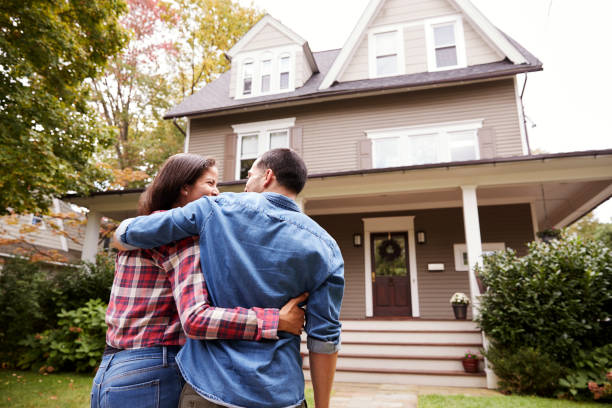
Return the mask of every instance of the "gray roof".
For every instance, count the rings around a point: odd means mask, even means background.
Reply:
[[[320,85],[340,51],[339,49],[312,53],[320,72],[313,74],[309,80],[301,87],[291,92],[241,99],[230,98],[229,94],[230,78],[230,71],[226,72],[194,94],[189,96],[165,114],[164,119],[205,114],[221,113],[239,108],[243,108],[280,103],[288,103],[341,95],[348,97],[353,94],[395,89],[407,89],[421,87],[436,84],[470,81],[500,77],[541,70],[543,65],[538,59],[514,41],[508,37],[511,42],[518,48],[529,62],[525,64],[516,65],[506,59],[496,62],[471,66],[464,68],[442,71],[413,74],[335,83],[329,89],[319,90]]]

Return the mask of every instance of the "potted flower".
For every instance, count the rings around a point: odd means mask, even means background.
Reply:
[[[467,316],[467,306],[469,305],[470,301],[466,294],[462,293],[454,293],[450,300],[456,320],[466,320]]]
[[[548,243],[556,239],[560,239],[562,234],[561,230],[553,228],[549,228],[538,232],[537,233],[536,235],[543,241],[547,243]]]
[[[468,373],[478,373],[479,357],[477,354],[472,353],[468,350],[464,355],[463,359],[462,360],[462,364],[464,368],[464,371]]]

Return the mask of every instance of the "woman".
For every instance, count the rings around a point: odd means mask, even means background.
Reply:
[[[106,339],[107,345],[92,387],[91,408],[98,408],[128,406],[143,408],[154,407],[177,407],[181,390],[184,383],[174,359],[185,339],[184,335],[197,339],[230,339],[251,340],[276,339],[277,330],[300,335],[303,322],[303,311],[296,305],[305,299],[306,295],[290,300],[282,309],[242,308],[227,309],[211,307],[208,303],[208,294],[200,267],[198,237],[191,237],[174,243],[149,250],[121,251],[117,255],[116,272],[106,317],[108,327]],[[153,182],[141,196],[138,214],[143,215],[184,205],[205,195],[218,196],[217,183],[218,173],[214,160],[191,154],[177,154],[166,161]]]

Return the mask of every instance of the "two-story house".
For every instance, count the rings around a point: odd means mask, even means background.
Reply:
[[[371,0],[342,49],[312,53],[306,40],[267,14],[227,53],[232,68],[169,111],[165,118],[188,118],[185,151],[217,158],[224,191],[243,191],[247,168],[267,149],[290,146],[301,154],[309,168],[309,180],[299,199],[300,207],[336,238],[345,259],[346,290],[341,317],[344,321],[343,344],[336,380],[471,386],[486,386],[485,374],[462,374],[459,359],[465,351],[483,346],[481,334],[472,322],[454,322],[449,300],[454,292],[466,292],[477,306],[480,291],[473,270],[484,251],[512,248],[522,255],[539,230],[566,226],[612,195],[612,150],[531,156],[529,152],[517,75],[542,70],[542,62],[490,23],[468,0]],[[110,192],[73,200],[92,209],[92,226],[102,214],[120,219],[135,211],[138,191]]]

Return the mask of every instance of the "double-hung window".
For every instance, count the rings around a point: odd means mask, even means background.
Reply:
[[[368,131],[367,135],[372,141],[372,163],[374,168],[380,168],[406,166],[436,163],[476,160],[480,158],[478,143],[477,131],[482,125],[482,119],[477,121],[459,122],[428,126],[419,126],[395,129]]]
[[[369,56],[370,78],[381,77],[396,75],[404,74],[403,48],[403,37],[401,28],[393,27],[386,28],[382,27],[370,32],[368,45],[369,49]]]
[[[254,61],[248,61],[243,64],[243,80],[242,95],[251,95],[253,87],[253,79]]]
[[[238,135],[237,167],[236,171],[238,179],[246,179],[250,168],[257,158],[270,149],[289,147],[289,129],[295,125],[295,118],[284,119],[235,125],[232,127]]]
[[[430,71],[434,71],[465,67],[466,65],[465,49],[462,19],[457,16],[430,20],[426,21],[426,39],[428,51],[428,66]]]
[[[279,87],[281,90],[285,90],[289,88],[290,72],[290,60],[291,60],[289,55],[285,55],[280,57],[279,64]]]
[[[270,91],[271,87],[271,79],[272,61],[271,59],[267,59],[262,61],[261,66],[261,92],[266,93]]]

